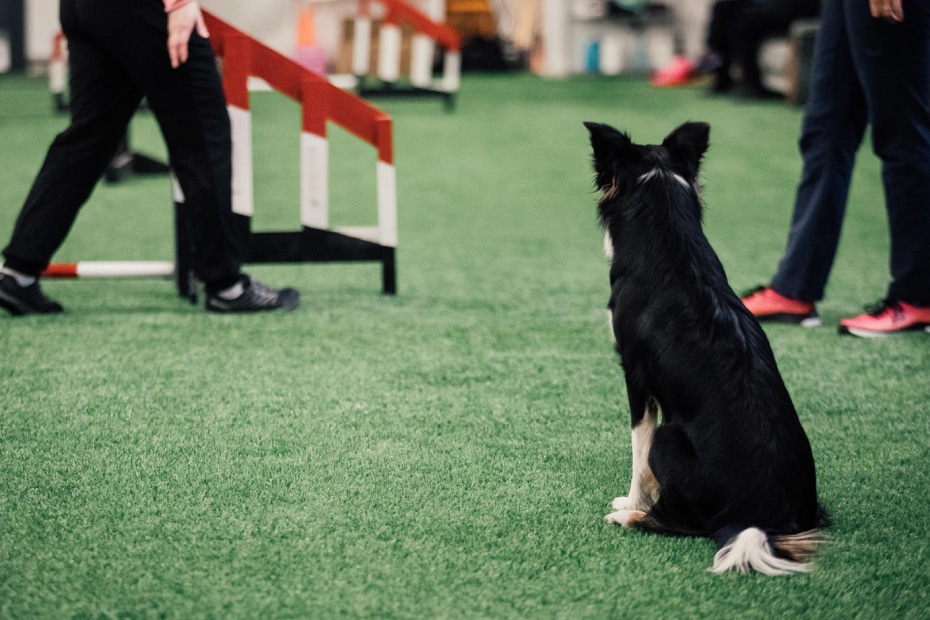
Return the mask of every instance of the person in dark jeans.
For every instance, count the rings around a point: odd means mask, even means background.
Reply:
[[[826,283],[836,255],[856,154],[868,125],[871,129],[873,149],[880,161],[891,242],[890,272],[892,278],[884,299],[862,315],[840,320],[839,332],[862,336],[875,336],[930,327],[930,5],[922,0],[826,0],[814,52],[810,101],[806,107],[800,141],[803,165],[786,249],[771,284],[745,295],[743,302],[759,320],[777,320],[811,325],[819,323],[814,303],[823,298]]]
[[[713,74],[712,91],[720,93],[729,92],[734,86],[732,68],[739,69],[738,93],[752,98],[765,98],[779,95],[768,90],[762,83],[758,58],[761,45],[767,38],[787,33],[792,22],[801,18],[817,17],[820,9],[820,0],[719,0],[713,4],[708,31],[707,43],[708,53],[702,61],[702,70]]]
[[[206,310],[218,312],[248,312],[296,308],[299,292],[289,288],[276,290],[241,273],[241,254],[233,229],[230,121],[214,55],[197,1],[188,0],[60,0],[60,20],[69,45],[71,124],[53,141],[16,222],[10,242],[3,251],[4,263],[0,271],[0,305],[14,315],[62,312],[61,305],[45,296],[39,286],[39,277],[68,234],[79,211],[105,171],[143,97],[156,118],[167,146],[170,164],[182,190],[189,215],[192,244],[192,266],[196,277],[206,285]]]

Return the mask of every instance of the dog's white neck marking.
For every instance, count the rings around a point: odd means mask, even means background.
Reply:
[[[603,245],[604,249],[604,253],[607,258],[612,260],[614,256],[614,249],[613,245],[612,240],[609,233],[605,231],[604,236]]]
[[[691,186],[683,177],[676,173],[671,173],[657,167],[640,176],[637,180],[637,183],[641,184],[659,175],[669,175],[682,186],[689,189]]]

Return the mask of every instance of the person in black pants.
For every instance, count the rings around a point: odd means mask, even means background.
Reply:
[[[15,315],[62,312],[61,305],[42,294],[38,278],[65,239],[79,211],[105,171],[143,97],[156,118],[167,146],[170,163],[184,195],[193,245],[192,264],[196,277],[206,284],[206,310],[221,312],[246,312],[296,308],[300,295],[293,289],[276,290],[242,273],[240,252],[232,226],[231,133],[225,98],[199,5],[191,0],[60,0],[60,20],[69,46],[71,123],[53,142],[18,218],[0,270],[0,305]]]
[[[740,79],[738,85],[738,93],[754,99],[781,96],[766,89],[762,82],[758,58],[761,46],[766,38],[786,34],[793,21],[802,18],[817,17],[820,9],[820,0],[719,0],[713,4],[708,31],[707,45],[709,52],[702,61],[703,70],[713,73],[712,91],[720,93],[729,92],[735,84],[730,69],[739,68]]]
[[[814,302],[821,300],[837,250],[856,155],[867,126],[871,126],[873,151],[879,156],[891,239],[891,281],[884,299],[862,315],[840,320],[839,332],[862,336],[876,336],[930,327],[930,4],[922,0],[826,0],[815,45],[810,99],[806,107],[800,142],[803,164],[786,250],[770,285],[758,289],[744,297],[744,304],[761,320],[778,320],[812,325],[818,323]]]

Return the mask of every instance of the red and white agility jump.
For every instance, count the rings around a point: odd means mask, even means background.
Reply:
[[[434,94],[445,98],[447,106],[451,106],[452,97],[459,87],[461,66],[461,43],[458,33],[442,21],[444,10],[444,0],[430,0],[428,15],[403,0],[359,0],[358,14],[354,21],[352,56],[352,72],[358,81],[358,91],[363,97],[397,94]],[[371,1],[383,6],[385,13],[378,34],[378,55],[375,75],[381,83],[380,87],[371,85],[367,77],[372,74],[370,63],[370,47],[372,28]],[[413,30],[409,80],[412,88],[401,88],[397,86],[401,76],[401,48],[402,36],[400,26],[403,22],[413,26]],[[442,54],[442,74],[437,80],[433,76],[433,63],[437,44]]]
[[[204,13],[214,49],[223,60],[223,82],[232,128],[233,156],[233,210],[247,263],[368,261],[382,263],[382,291],[387,294],[396,294],[395,250],[397,245],[396,174],[393,159],[392,122],[390,117],[357,97],[334,86],[326,80],[209,13]],[[249,99],[249,78],[258,78],[274,89],[301,104],[302,130],[300,144],[300,231],[252,232],[250,223],[254,210],[252,143],[252,123]],[[333,228],[329,227],[329,214],[327,122],[331,121],[377,149],[377,226]],[[180,295],[195,298],[196,290],[190,271],[190,247],[186,232],[183,192],[175,181],[174,188],[176,223],[176,263],[150,262],[83,262],[70,265],[51,265],[44,275],[48,277],[139,277],[175,275]]]

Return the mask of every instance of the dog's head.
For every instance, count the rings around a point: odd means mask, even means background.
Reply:
[[[622,133],[609,125],[584,122],[590,133],[597,187],[604,192],[621,193],[631,190],[644,181],[659,175],[677,175],[690,186],[696,183],[701,159],[708,147],[709,125],[705,123],[689,122],[682,124],[668,135],[660,145],[638,145],[633,143],[628,134]]]
[[[601,192],[602,220],[609,214],[604,213],[605,205],[610,204],[615,208],[622,208],[622,202],[637,195],[653,182],[677,184],[693,191],[697,199],[694,203],[697,209],[701,209],[697,182],[701,159],[708,147],[709,125],[705,123],[689,122],[682,124],[669,134],[660,145],[638,145],[633,143],[628,135],[604,124],[585,122],[592,144],[596,186]]]

